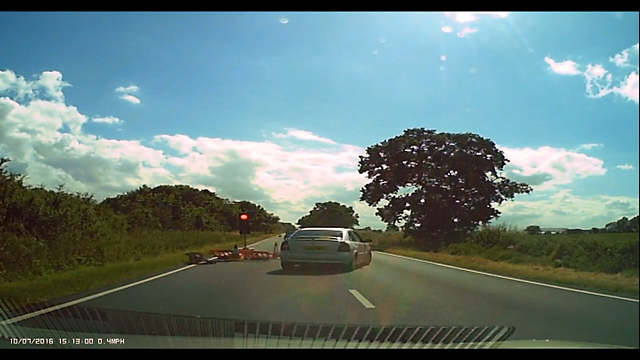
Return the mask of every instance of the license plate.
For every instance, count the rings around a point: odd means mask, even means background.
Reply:
[[[317,246],[311,246],[307,247],[304,247],[305,250],[312,250],[310,251],[317,250],[323,250],[324,248],[325,247]]]

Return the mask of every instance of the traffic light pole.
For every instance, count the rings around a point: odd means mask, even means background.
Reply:
[[[245,213],[241,213],[239,219],[239,224],[240,234],[242,234],[244,238],[244,249],[247,249],[247,234],[250,234],[249,214]]]

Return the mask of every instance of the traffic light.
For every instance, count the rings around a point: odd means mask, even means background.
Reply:
[[[239,233],[242,235],[250,234],[250,224],[249,215],[246,213],[241,213],[239,217]]]

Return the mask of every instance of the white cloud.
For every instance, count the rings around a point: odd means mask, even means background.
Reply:
[[[111,124],[120,124],[124,122],[120,119],[116,117],[110,116],[106,116],[108,117],[95,117],[91,120],[93,120],[93,122]]]
[[[510,161],[505,168],[506,175],[514,181],[529,183],[535,191],[544,191],[553,190],[562,185],[570,184],[576,180],[590,176],[597,176],[604,175],[606,171],[602,160],[576,152],[559,148],[541,147],[537,149],[527,148],[509,148],[498,146]]]
[[[24,97],[30,90],[30,84],[21,76],[17,76],[13,71],[9,70],[0,71],[0,92],[6,92],[10,90],[17,92],[17,97]]]
[[[11,70],[0,71],[0,93],[9,92],[15,93],[15,100],[20,101],[27,99],[34,99],[38,97],[44,97],[57,102],[64,102],[63,88],[71,86],[71,85],[62,80],[62,74],[57,71],[46,71],[39,75],[38,79],[33,81],[27,81],[23,76],[18,76]]]
[[[638,62],[639,50],[639,44],[636,44],[631,47],[624,50],[609,59],[611,62],[620,67],[628,67],[637,68],[637,65],[632,65]]]
[[[57,92],[62,88],[61,77],[54,73],[45,73],[33,81],[20,81],[21,77],[16,77],[4,72],[2,79],[3,91],[14,95],[25,94],[26,103],[19,103],[15,100],[7,97],[0,98],[0,152],[13,160],[9,165],[20,168],[22,172],[29,176],[32,185],[42,184],[52,188],[64,182],[71,191],[90,192],[101,198],[129,190],[145,183],[174,183],[175,178],[162,167],[166,160],[160,151],[141,145],[138,141],[103,139],[84,133],[82,127],[88,121],[88,117],[80,113],[77,108],[58,102],[61,98]],[[32,89],[40,87],[46,91],[29,93],[26,89]],[[94,118],[93,121],[109,121],[113,122],[115,118]]]
[[[608,59],[617,66],[612,69],[608,70],[601,64],[596,63],[592,64],[587,64],[586,69],[582,74],[586,80],[586,93],[589,98],[601,98],[611,94],[615,94],[625,99],[639,104],[639,82],[638,43]],[[551,67],[552,71],[564,75],[577,75],[582,73],[577,70],[577,64],[569,60],[557,64],[553,59],[547,57],[545,60]],[[633,69],[629,72],[625,72],[629,69]]]
[[[600,64],[593,66],[589,64],[588,71],[584,74],[587,81],[586,90],[588,97],[595,98],[600,98],[610,94],[616,94],[628,100],[639,103],[639,77],[637,72],[633,72],[619,82],[618,86],[613,86],[613,75],[605,71]]]
[[[474,28],[474,29],[467,27],[466,26],[463,30],[457,33],[457,36],[463,38],[461,37],[465,37],[466,35],[474,33],[478,31],[479,30]]]
[[[507,12],[444,12],[444,14],[447,18],[452,19],[454,23],[453,25],[457,25],[457,27],[461,26],[458,24],[465,24],[475,22],[480,19],[481,16],[489,16],[495,18],[506,18],[509,13]],[[465,25],[462,29],[457,32],[457,36],[461,38],[465,37],[468,35],[479,31],[479,28],[471,28]],[[453,27],[446,25],[441,27],[441,30],[446,33],[450,33],[454,31]]]
[[[42,89],[45,95],[58,102],[64,102],[64,95],[62,91],[63,88],[71,85],[62,80],[62,74],[57,71],[45,71],[40,75],[39,79],[35,83],[35,87],[36,91]]]
[[[452,27],[448,26],[445,26],[441,27],[441,30],[446,33],[451,33],[453,31]]]
[[[616,93],[621,96],[636,103],[640,103],[639,94],[639,76],[638,72],[632,72],[626,79],[622,81],[621,86],[612,88],[612,92]]]
[[[538,225],[542,227],[577,228],[589,229],[593,227],[603,228],[608,222],[617,220],[624,216],[631,217],[637,215],[640,210],[639,198],[599,195],[588,197],[575,196],[570,190],[564,189],[543,200],[518,200],[506,202],[497,207],[503,214],[497,222],[510,223],[523,228],[529,225]]]
[[[591,150],[592,148],[599,147],[603,147],[603,144],[591,143],[587,143],[589,144],[583,144],[579,146],[578,146],[577,150]]]
[[[494,17],[505,18],[508,16],[509,12],[444,12],[445,16],[452,18],[456,22],[461,23],[465,23],[477,21],[479,18],[479,16],[490,16]]]
[[[121,95],[120,98],[131,103],[136,104],[140,104],[141,101],[136,97],[132,95]]]
[[[187,154],[191,153],[192,149],[196,144],[196,140],[191,139],[189,136],[178,134],[172,136],[164,135],[159,135],[154,138],[154,142],[164,142],[168,143],[170,147],[177,150],[183,154]]]
[[[606,70],[600,64],[593,65],[589,64],[586,71],[585,71],[584,75],[587,80],[586,90],[589,97],[596,98],[604,96],[611,93],[612,74],[608,74]]]
[[[596,79],[600,79],[604,78],[607,74],[607,70],[605,70],[603,66],[598,64],[594,65],[588,64],[587,69],[584,74],[586,77]]]
[[[125,93],[119,97],[122,99],[133,104],[140,104],[141,102],[138,98],[130,94],[135,93],[136,93],[140,90],[138,86],[134,85],[129,85],[131,86],[124,87],[120,86],[114,91],[121,93]]]
[[[134,85],[129,85],[131,86],[123,87],[121,86],[115,89],[116,92],[126,93],[128,94],[135,93],[139,91],[139,87]]]
[[[301,140],[315,141],[330,144],[336,144],[336,142],[330,139],[321,137],[310,132],[296,129],[286,129],[288,133],[284,134],[274,134],[275,137],[282,138],[295,138]]]
[[[623,164],[625,165],[617,165],[616,168],[624,170],[631,170],[635,168],[633,166],[628,164]]]
[[[568,60],[560,62],[557,62],[552,59],[548,57],[545,57],[545,61],[550,67],[551,71],[557,74],[564,75],[578,75],[582,73],[577,69],[577,65],[575,62]]]

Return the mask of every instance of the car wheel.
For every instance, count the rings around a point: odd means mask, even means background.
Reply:
[[[371,264],[372,258],[372,253],[373,252],[369,251],[366,264],[367,266]]]
[[[287,262],[281,262],[281,266],[282,270],[287,271],[292,271],[294,268],[294,264]]]
[[[354,270],[355,269],[355,265],[356,263],[354,258],[352,258],[348,263],[344,264],[343,269],[344,272],[350,272]]]

